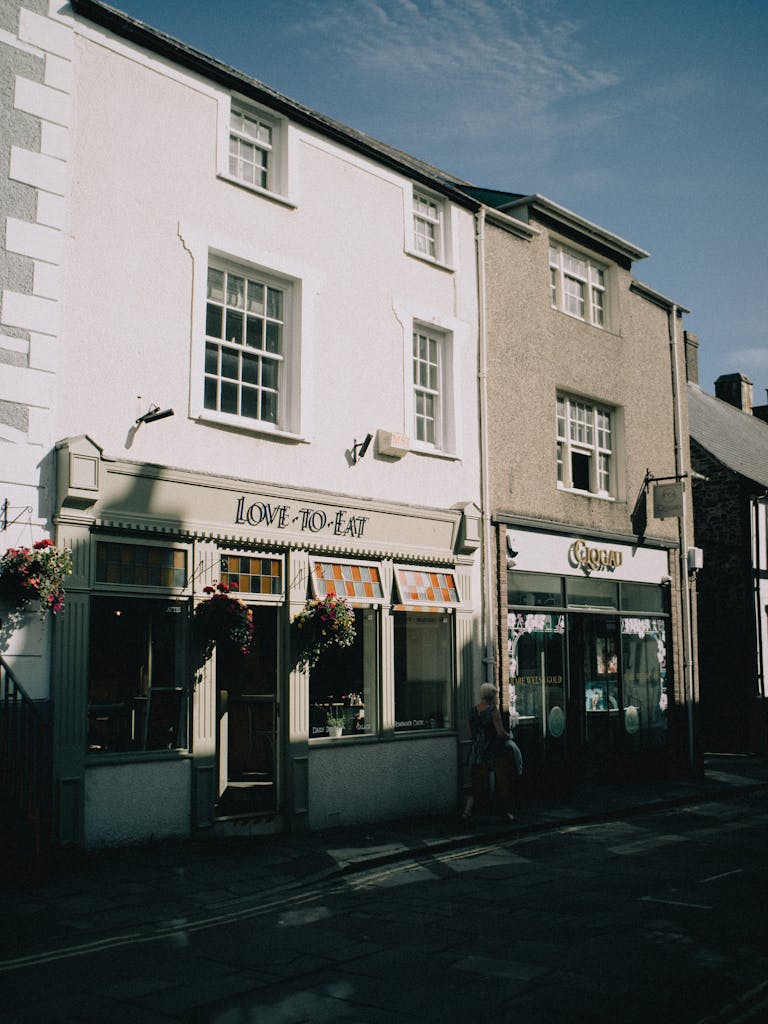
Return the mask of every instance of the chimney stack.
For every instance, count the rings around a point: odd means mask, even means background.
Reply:
[[[699,380],[698,356],[699,342],[698,337],[685,329],[684,338],[686,377],[687,382],[699,385]]]
[[[752,414],[753,406],[753,384],[744,374],[738,373],[721,375],[715,382],[715,394],[717,398],[728,403],[747,414]]]

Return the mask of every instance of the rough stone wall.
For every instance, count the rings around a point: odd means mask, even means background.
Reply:
[[[747,750],[749,745],[749,725],[757,688],[756,644],[752,587],[751,544],[749,513],[750,486],[748,481],[730,471],[692,439],[691,450],[693,468],[708,477],[707,482],[697,482],[693,490],[697,545],[704,550],[704,565],[698,576],[698,611],[702,738],[709,749]]]

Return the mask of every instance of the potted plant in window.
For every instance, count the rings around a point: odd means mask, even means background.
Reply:
[[[208,660],[216,643],[227,643],[240,650],[243,655],[250,651],[253,635],[253,616],[251,610],[242,599],[234,596],[238,588],[236,584],[215,583],[215,585],[203,587],[203,592],[208,595],[207,599],[198,604],[193,614],[193,632],[202,645],[201,657],[203,661]]]
[[[330,711],[327,716],[326,723],[329,737],[338,738],[342,736],[345,724],[345,720],[343,716],[340,712]]]
[[[16,612],[24,611],[30,602],[38,601],[41,620],[49,613],[55,616],[63,607],[65,594],[63,586],[64,580],[72,571],[71,550],[57,548],[49,538],[35,542],[32,548],[22,547],[9,549],[0,559],[0,599]]]
[[[356,635],[353,610],[345,599],[331,593],[320,599],[310,599],[293,620],[297,630],[299,653],[296,665],[302,669],[310,669],[316,665],[324,651],[333,646],[346,647],[352,644]]]

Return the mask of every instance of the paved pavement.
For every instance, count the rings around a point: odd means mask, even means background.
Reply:
[[[457,814],[335,829],[306,835],[282,835],[251,838],[169,841],[138,847],[68,855],[51,864],[43,877],[29,878],[6,874],[0,901],[3,925],[0,931],[0,973],[44,951],[109,944],[111,937],[142,934],[151,937],[180,919],[190,923],[247,903],[253,904],[314,883],[400,860],[416,859],[498,837],[550,830],[566,825],[614,818],[713,799],[722,800],[753,789],[768,788],[768,757],[707,754],[701,776],[651,782],[615,784],[582,782],[558,798],[530,798],[523,803],[514,824],[482,815],[467,826]]]

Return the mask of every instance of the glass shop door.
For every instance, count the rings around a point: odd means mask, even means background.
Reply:
[[[278,811],[278,724],[277,677],[278,608],[271,606],[253,605],[254,633],[251,651],[246,656],[235,648],[219,645],[216,654],[216,667],[219,725],[218,733],[219,795],[216,811],[218,817],[241,815],[269,815]]]
[[[621,718],[621,654],[618,616],[571,614],[569,618],[569,687],[572,706],[577,709],[581,720],[578,732],[582,741],[578,759],[587,767],[603,764],[616,750],[620,740]]]

